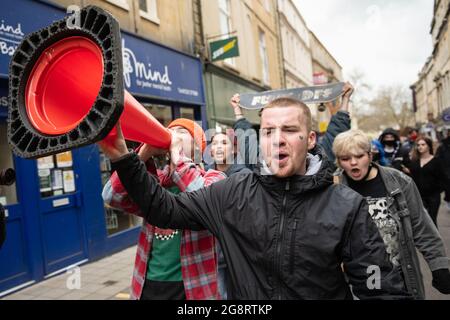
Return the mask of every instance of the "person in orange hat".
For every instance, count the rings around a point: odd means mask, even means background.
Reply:
[[[209,231],[205,230],[196,231],[158,228],[144,221],[139,238],[131,289],[131,298],[143,300],[165,299],[176,300],[223,299],[225,294],[225,284],[219,283],[218,272],[218,246],[216,240]],[[146,144],[141,145],[136,151],[141,159],[146,165],[149,173],[158,177],[161,185],[175,194],[186,191],[193,191],[225,178],[223,173],[213,170],[204,171],[200,165],[202,153],[206,146],[206,137],[201,127],[192,120],[181,118],[171,122],[168,127],[177,143],[173,143],[170,152],[170,164],[160,170],[156,169],[154,157],[167,154],[167,150],[160,150]],[[127,213],[142,216],[141,211],[128,195],[115,172],[103,189],[103,198],[108,205],[123,210]]]

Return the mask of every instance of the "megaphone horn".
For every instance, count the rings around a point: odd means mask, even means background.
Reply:
[[[165,148],[170,147],[170,133],[123,88],[122,52],[119,23],[107,11],[94,6],[87,6],[80,11],[80,26],[67,26],[69,17],[55,22],[49,26],[25,37],[15,52],[10,63],[9,81],[8,140],[15,154],[25,158],[35,158],[57,153],[93,143],[106,138],[117,122],[121,121],[122,128],[127,139],[151,144],[156,147]]]

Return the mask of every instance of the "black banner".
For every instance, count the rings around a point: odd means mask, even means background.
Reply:
[[[261,109],[271,101],[283,97],[287,97],[297,99],[307,104],[318,104],[333,101],[339,98],[343,93],[344,82],[339,82],[325,85],[297,88],[279,90],[275,90],[255,93],[240,94],[240,106],[245,109],[256,110]]]

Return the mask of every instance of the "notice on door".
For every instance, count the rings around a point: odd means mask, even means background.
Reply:
[[[72,155],[71,151],[66,151],[68,152],[63,152],[56,155],[56,160],[58,169],[59,168],[65,168],[72,167],[73,163],[72,159]]]
[[[51,180],[50,169],[39,169],[38,172],[40,188],[40,192],[43,193],[47,192],[52,190],[51,184],[52,182]]]
[[[74,171],[72,170],[66,170],[68,171],[63,171],[63,181],[64,193],[76,192],[75,191],[75,182]]]

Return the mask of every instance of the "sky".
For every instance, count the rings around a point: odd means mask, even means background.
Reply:
[[[432,52],[432,42],[430,30],[433,13],[433,0],[294,0],[309,29],[312,30],[337,60],[343,68],[345,77],[354,70],[359,70],[364,73],[366,82],[375,87],[386,85],[400,85],[408,87],[418,79],[418,74]]]

